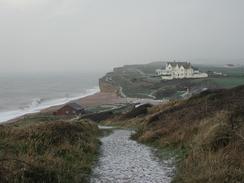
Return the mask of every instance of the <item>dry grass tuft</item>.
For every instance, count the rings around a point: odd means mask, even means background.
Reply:
[[[141,123],[141,127],[133,137],[141,142],[157,144],[160,147],[170,147],[181,148],[184,153],[187,148],[187,153],[182,157],[182,161],[178,164],[177,174],[174,182],[187,183],[244,183],[244,94],[244,85],[236,88],[228,90],[208,91],[184,101],[170,103],[166,105],[161,105],[150,109],[149,114]]]
[[[9,125],[0,126],[0,182],[79,182],[87,182],[91,168],[92,163],[96,155],[99,143],[97,139],[98,129],[95,125],[87,121],[75,121],[71,122],[67,121],[63,121],[55,119],[39,122],[38,118],[27,119],[20,123]]]

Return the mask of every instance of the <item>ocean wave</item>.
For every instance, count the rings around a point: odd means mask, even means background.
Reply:
[[[43,98],[36,98],[32,100],[31,104],[24,108],[25,109],[38,107],[40,105],[45,101]]]
[[[79,99],[87,96],[92,95],[98,92],[99,92],[99,87],[94,87],[96,88],[88,89],[83,93],[82,94],[77,96],[71,97],[68,95],[67,95],[63,98],[54,99],[50,100],[45,100],[41,98],[39,98],[33,99],[32,103],[29,106],[22,109],[9,111],[4,112],[0,112],[0,123],[2,123],[15,118],[28,114],[40,112],[42,110],[50,107],[53,106],[61,105],[71,101]]]

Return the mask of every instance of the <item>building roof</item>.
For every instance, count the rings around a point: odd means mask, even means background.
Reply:
[[[82,106],[76,103],[69,103],[64,106],[68,106],[76,110],[81,110],[84,108]]]
[[[177,62],[173,61],[175,62],[170,62],[166,63],[169,64],[173,67],[176,67],[178,65],[179,67],[183,66],[185,69],[189,69],[192,68],[191,63],[185,62]]]

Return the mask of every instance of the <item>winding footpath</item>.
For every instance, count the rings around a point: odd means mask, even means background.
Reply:
[[[173,169],[169,161],[163,161],[158,159],[152,151],[150,147],[138,143],[130,139],[132,131],[126,130],[115,130],[112,134],[101,139],[102,143],[102,152],[97,164],[92,173],[91,183],[168,183],[171,181],[171,177]]]

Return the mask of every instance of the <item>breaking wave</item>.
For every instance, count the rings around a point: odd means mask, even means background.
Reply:
[[[39,112],[44,109],[48,108],[52,106],[55,106],[64,104],[73,100],[76,100],[87,96],[92,95],[100,91],[98,87],[94,87],[96,88],[88,89],[85,92],[78,96],[72,97],[71,97],[67,95],[65,97],[57,99],[47,100],[40,98],[33,99],[32,103],[29,106],[21,108],[21,109],[3,112],[0,112],[0,123],[2,123],[15,118],[28,114]]]

